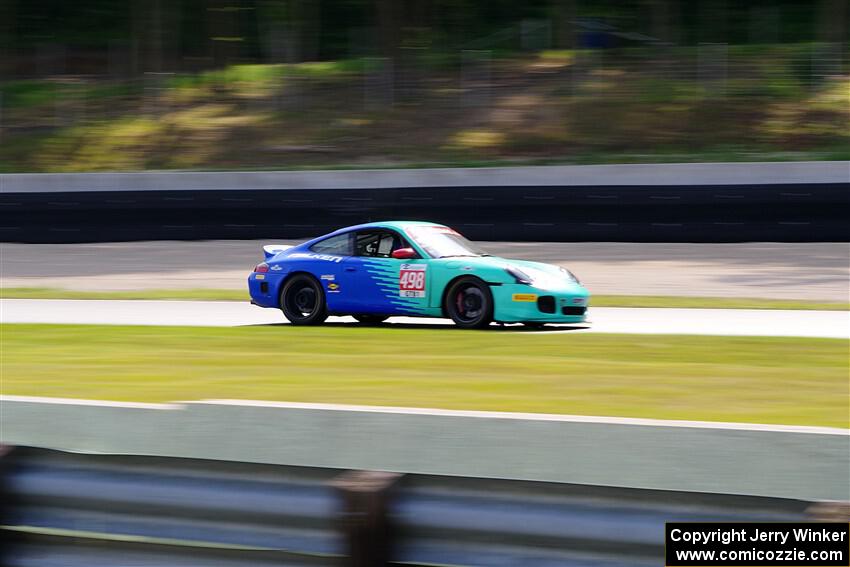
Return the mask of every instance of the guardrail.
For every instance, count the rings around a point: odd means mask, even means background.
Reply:
[[[850,241],[850,228],[846,222],[850,206],[850,163],[844,162],[805,163],[633,165],[411,170],[300,172],[80,174],[28,174],[0,175],[0,241],[44,243],[136,240],[303,238],[361,222],[399,218],[427,220],[449,224],[476,240],[672,242],[805,241]]]
[[[14,503],[4,498],[5,536],[11,536],[6,566],[17,567],[36,564],[89,567],[135,564],[172,566],[307,565],[350,565],[473,566],[477,565],[580,566],[660,565],[663,558],[664,521],[794,521],[811,519],[811,503],[797,500],[596,487],[579,485],[436,476],[347,473],[339,470],[176,458],[78,454],[19,447],[1,460]]]

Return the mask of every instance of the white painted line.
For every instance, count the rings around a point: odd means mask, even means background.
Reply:
[[[180,403],[154,403],[132,402],[113,401],[84,399],[26,396],[4,395],[0,395],[0,402],[31,403],[35,403],[59,405],[74,405],[108,407],[138,409],[171,410],[186,408],[185,405]]]
[[[676,420],[603,416],[462,410],[388,406],[373,406],[338,404],[226,399],[209,399],[163,403],[149,403],[83,399],[26,396],[0,395],[0,402],[25,403],[39,403],[53,405],[71,405],[139,409],[170,410],[186,409],[191,405],[235,406],[243,407],[321,411],[398,414],[487,419],[498,419],[532,421],[553,421],[560,422],[642,426],[776,432],[850,436],[850,429],[810,426]]]
[[[589,329],[585,324],[551,325],[540,331],[522,330],[522,334],[533,336],[542,332],[694,335],[800,337],[850,339],[850,311],[650,308],[603,308],[590,306],[589,317],[593,322]],[[48,300],[0,299],[0,323],[15,323],[187,326],[196,327],[231,327],[251,325],[279,325],[287,323],[279,310],[256,307],[247,302],[217,301],[115,300]],[[399,324],[421,328],[450,324],[449,320],[409,317],[391,317],[387,325]],[[352,323],[351,317],[329,317],[328,324]],[[508,325],[504,330],[519,329]]]
[[[669,427],[800,433],[850,436],[850,429],[810,426],[740,423],[730,422],[716,422],[599,416],[586,416],[582,415],[456,410],[386,406],[371,406],[336,404],[262,401],[253,400],[209,399],[182,403],[289,409],[401,414],[472,418],[544,421],[662,427]]]

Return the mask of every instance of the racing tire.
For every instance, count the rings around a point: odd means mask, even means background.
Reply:
[[[463,277],[453,283],[446,294],[444,308],[446,313],[458,327],[466,329],[479,329],[487,327],[493,320],[493,299],[489,287],[480,279],[473,277]]]
[[[377,325],[384,322],[389,317],[384,315],[378,315],[363,314],[359,315],[353,315],[353,318],[361,324],[366,325]]]
[[[298,274],[287,280],[281,292],[280,304],[284,315],[293,325],[317,325],[323,323],[328,317],[324,292],[318,281],[310,275],[304,274]]]

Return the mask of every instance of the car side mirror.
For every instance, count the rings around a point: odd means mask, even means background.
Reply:
[[[401,248],[392,252],[391,256],[395,259],[408,259],[415,258],[417,255],[415,251],[411,248]]]

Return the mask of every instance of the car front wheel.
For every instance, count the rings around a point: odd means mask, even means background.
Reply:
[[[304,273],[293,277],[286,282],[281,293],[281,308],[286,318],[294,325],[318,325],[325,321],[327,313],[323,289],[316,279]]]
[[[458,280],[451,286],[446,295],[445,302],[445,311],[458,327],[469,329],[475,329],[487,327],[493,319],[493,299],[489,288],[483,281],[473,277],[466,277]]]

